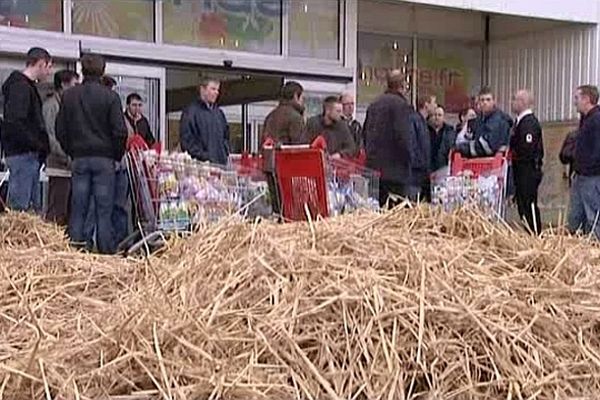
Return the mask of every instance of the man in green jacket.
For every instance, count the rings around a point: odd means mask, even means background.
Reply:
[[[272,111],[267,116],[264,123],[263,137],[261,143],[268,138],[276,142],[284,145],[299,144],[306,144],[306,139],[305,135],[306,128],[304,118],[304,92],[303,88],[298,82],[290,81],[282,87],[279,105]]]

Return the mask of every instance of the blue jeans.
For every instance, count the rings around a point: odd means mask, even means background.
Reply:
[[[23,154],[9,157],[6,158],[6,163],[10,172],[8,186],[8,207],[15,211],[26,211],[33,210],[37,212],[41,212],[41,187],[39,182],[40,178],[40,167],[39,154],[31,152]]]
[[[112,213],[114,198],[115,170],[115,163],[112,159],[97,157],[86,157],[73,160],[72,167],[72,204],[69,231],[72,242],[79,244],[86,244],[87,240],[85,226],[91,197],[93,197],[95,208],[95,219],[97,248],[100,253],[107,254],[113,254],[116,250],[116,245],[113,234]]]
[[[114,203],[112,219],[115,235],[116,243],[119,244],[129,235],[129,218],[130,214],[129,209],[129,183],[127,169],[122,168],[116,171],[115,186]]]
[[[568,221],[568,228],[573,233],[581,229],[585,235],[593,232],[596,238],[600,239],[600,176],[593,176],[591,177],[578,175],[574,178],[571,190],[571,194]]]

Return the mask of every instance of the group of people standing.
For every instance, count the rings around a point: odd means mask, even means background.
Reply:
[[[127,236],[130,216],[128,193],[128,178],[124,155],[132,138],[141,139],[148,148],[155,143],[148,121],[142,114],[143,98],[135,93],[129,94],[124,112],[119,95],[113,90],[116,81],[105,74],[105,62],[101,56],[88,54],[81,58],[83,82],[75,71],[63,70],[54,74],[54,92],[43,102],[36,87],[36,82],[45,81],[52,73],[52,58],[45,49],[33,48],[28,52],[25,70],[13,72],[2,86],[4,98],[4,120],[0,128],[0,137],[9,171],[9,207],[18,211],[37,210],[41,208],[39,177],[41,166],[46,163],[49,180],[48,219],[66,225],[72,242],[75,246],[90,247],[93,242],[100,253],[113,253],[118,243]],[[447,167],[452,149],[468,158],[489,157],[509,149],[518,211],[532,232],[541,233],[542,222],[537,202],[544,155],[542,127],[532,110],[533,96],[526,90],[517,91],[511,100],[515,120],[497,107],[495,96],[489,88],[481,89],[473,108],[460,113],[460,122],[455,128],[445,122],[445,109],[437,103],[435,96],[421,96],[414,109],[405,96],[406,83],[401,71],[393,71],[388,75],[386,91],[368,106],[364,127],[354,117],[355,99],[348,93],[324,98],[321,113],[305,120],[304,89],[298,82],[289,81],[281,89],[279,104],[265,118],[262,140],[284,145],[309,144],[321,139],[330,157],[366,158],[366,166],[380,173],[380,205],[395,205],[400,198],[430,200],[431,179]],[[569,217],[569,227],[574,231],[594,232],[600,238],[598,219],[600,208],[600,115],[598,88],[588,85],[577,88],[575,101],[582,118],[577,136],[571,139],[570,149],[560,156],[573,165],[575,173]],[[183,111],[180,123],[181,148],[195,159],[225,165],[229,158],[229,125],[217,102],[220,94],[220,81],[206,78],[199,84],[199,97]]]
[[[113,89],[117,82],[105,74],[105,61],[101,56],[88,54],[81,57],[82,83],[76,71],[60,70],[54,76],[54,92],[43,101],[35,84],[48,79],[52,73],[53,65],[51,54],[41,48],[31,48],[27,55],[26,68],[22,71],[14,71],[1,87],[4,98],[4,119],[0,128],[0,137],[9,172],[8,206],[15,211],[41,211],[40,169],[45,163],[49,177],[47,219],[67,226],[72,245],[83,248],[95,247],[100,253],[114,253],[119,242],[128,235],[130,223],[129,182],[124,157],[128,140],[136,136],[142,137],[148,147],[155,142],[148,120],[142,114],[143,101],[139,94],[131,93],[127,98],[127,106],[124,111],[119,96]]]

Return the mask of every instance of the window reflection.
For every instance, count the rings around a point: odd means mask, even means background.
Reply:
[[[289,52],[291,56],[325,59],[339,59],[339,28],[340,6],[338,0],[287,0],[289,12],[289,23],[290,27],[289,40]]]
[[[165,43],[245,51],[272,54],[281,54],[281,0],[165,0],[163,4],[163,37]]]
[[[43,30],[58,31],[62,30],[62,0],[0,0],[0,25],[16,27],[38,29]]]
[[[72,16],[74,33],[86,34],[105,37],[127,39],[143,41],[154,41],[154,1],[148,0],[73,0],[73,12]]]

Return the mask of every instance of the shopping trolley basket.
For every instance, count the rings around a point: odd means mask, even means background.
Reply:
[[[480,207],[484,213],[491,214],[496,217],[505,218],[506,204],[505,200],[508,180],[508,151],[499,151],[494,157],[465,158],[459,152],[453,151],[450,155],[449,176],[445,177],[438,182],[434,182],[433,193],[434,203],[440,204],[447,210],[466,205],[475,205]]]
[[[327,190],[324,154],[322,150],[309,148],[305,146],[292,146],[275,149],[273,156],[275,175],[280,203],[280,211],[284,220],[291,221],[302,221],[307,219],[307,212],[313,218],[318,216],[325,217],[329,216],[327,197]]]

